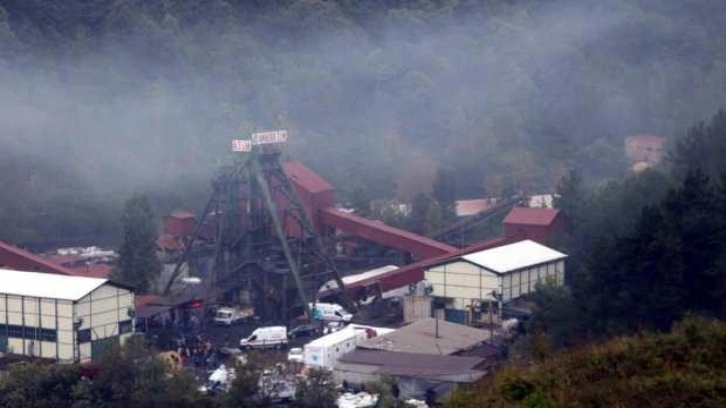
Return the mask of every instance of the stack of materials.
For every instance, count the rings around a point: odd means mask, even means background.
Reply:
[[[338,408],[367,408],[376,406],[378,401],[378,395],[375,395],[364,392],[360,392],[356,394],[350,393],[345,393],[341,395],[338,399],[336,403]]]

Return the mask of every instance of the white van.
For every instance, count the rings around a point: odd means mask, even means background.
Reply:
[[[343,322],[347,323],[351,321],[353,315],[347,311],[339,304],[325,303],[318,303],[314,304],[310,303],[309,306],[312,309],[314,318],[317,320],[332,322]]]
[[[244,349],[255,348],[281,348],[286,347],[288,342],[286,326],[268,326],[255,329],[248,337],[240,340],[240,348]]]

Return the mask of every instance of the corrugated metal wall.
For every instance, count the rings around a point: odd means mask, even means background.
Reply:
[[[467,317],[468,311],[464,310],[456,309],[445,309],[444,316],[445,316],[445,320],[451,322],[461,324],[467,324]]]

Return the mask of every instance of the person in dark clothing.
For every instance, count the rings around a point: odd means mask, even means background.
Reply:
[[[430,388],[426,390],[425,395],[425,403],[430,407],[436,406],[436,394],[434,390]]]
[[[392,396],[396,399],[399,399],[400,395],[400,390],[397,384],[392,384],[391,387],[391,392]]]
[[[197,348],[194,348],[192,351],[193,358],[192,356],[194,366],[195,368],[195,372],[200,370],[201,362],[201,354]]]

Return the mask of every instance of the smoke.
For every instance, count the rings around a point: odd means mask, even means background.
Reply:
[[[292,132],[288,152],[347,190],[364,185],[378,195],[392,194],[408,160],[450,166],[458,171],[461,196],[474,196],[485,186],[492,190],[502,187],[504,175],[531,189],[552,188],[563,165],[593,165],[601,176],[616,169],[625,136],[642,132],[676,136],[694,121],[708,116],[723,103],[726,65],[703,58],[717,49],[713,26],[695,17],[707,4],[672,11],[656,1],[582,1],[523,2],[510,5],[426,6],[422,3],[390,9],[328,1],[297,1],[248,11],[221,1],[195,11],[172,6],[109,8],[105,27],[92,24],[62,41],[63,49],[49,57],[47,49],[27,47],[25,63],[6,64],[0,73],[0,147],[4,157],[21,157],[31,173],[62,175],[66,182],[108,198],[119,199],[138,189],[173,191],[200,190],[218,165],[231,161],[230,141],[256,130],[285,126]],[[8,26],[15,32],[14,41],[24,42],[22,27],[23,9],[6,6]],[[716,11],[705,18],[723,19]]]

